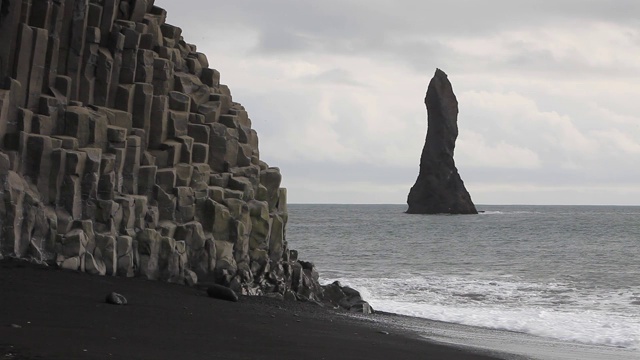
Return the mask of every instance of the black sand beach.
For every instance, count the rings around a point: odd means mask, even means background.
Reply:
[[[495,359],[489,356],[428,342],[411,333],[356,319],[307,303],[290,302],[261,297],[242,297],[237,304],[208,298],[203,291],[184,286],[144,280],[140,278],[98,277],[80,273],[36,266],[25,262],[12,260],[0,262],[0,359],[153,359],[157,360],[220,359]],[[126,296],[129,302],[126,306],[109,305],[103,300],[113,290]]]

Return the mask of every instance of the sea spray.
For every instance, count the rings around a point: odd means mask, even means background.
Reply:
[[[582,297],[578,293],[553,283],[547,286],[499,281],[486,281],[484,287],[477,283],[471,283],[465,286],[459,281],[451,281],[420,278],[402,279],[394,279],[338,278],[341,282],[357,288],[376,310],[434,320],[494,329],[514,331],[561,340],[594,345],[616,346],[640,350],[640,317],[628,300],[632,298],[632,293],[609,295],[605,294]],[[602,309],[589,309],[591,304],[601,303]],[[627,308],[629,312],[612,312],[616,308]],[[433,288],[428,283],[438,283]]]

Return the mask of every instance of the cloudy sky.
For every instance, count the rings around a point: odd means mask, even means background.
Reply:
[[[447,72],[459,102],[459,134],[455,156],[457,166],[475,204],[599,204],[640,205],[640,17],[640,1],[560,0],[555,1],[471,0],[434,1],[430,0],[246,0],[224,1],[198,0],[156,0],[156,4],[168,10],[168,22],[181,27],[186,41],[197,45],[230,88],[235,100],[246,107],[260,138],[261,159],[280,168],[292,203],[403,203],[417,176],[426,130],[426,112],[423,101],[427,85],[437,67]]]

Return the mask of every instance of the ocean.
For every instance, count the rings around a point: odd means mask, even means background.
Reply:
[[[315,263],[324,284],[337,280],[358,290],[374,309],[408,316],[467,326],[468,331],[447,328],[439,333],[412,324],[433,340],[456,342],[488,348],[511,352],[537,359],[571,359],[573,355],[582,359],[640,359],[640,207],[582,206],[477,206],[483,213],[476,215],[409,215],[404,213],[407,205],[313,205],[291,204],[286,234],[290,247],[299,251],[301,258]],[[479,329],[499,330],[509,338],[476,339]],[[564,349],[556,354],[548,352],[549,343]],[[522,343],[534,343],[543,341],[529,349]],[[526,339],[513,339],[521,334],[528,335]],[[584,350],[588,355],[577,355]]]

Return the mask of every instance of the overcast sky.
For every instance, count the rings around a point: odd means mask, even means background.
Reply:
[[[420,156],[426,133],[426,111],[423,101],[427,85],[437,67],[447,73],[459,101],[458,136],[454,160],[475,204],[616,204],[640,205],[640,15],[640,0],[558,0],[554,1],[474,0],[442,1],[420,0],[253,0],[215,1],[207,0],[155,1],[168,11],[168,22],[182,28],[185,40],[198,46],[232,91],[233,99],[246,107],[260,138],[261,159],[280,168],[292,203],[406,203],[406,197],[418,174]]]

